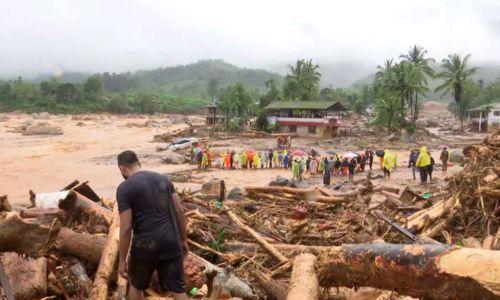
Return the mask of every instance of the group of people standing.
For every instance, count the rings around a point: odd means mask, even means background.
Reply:
[[[353,157],[343,157],[337,153],[329,158],[327,157],[321,158],[319,170],[323,173],[323,181],[324,185],[330,185],[331,177],[335,175],[340,176],[349,176],[349,181],[353,181],[354,176],[356,172],[364,172],[367,166],[372,170],[374,158],[374,152],[368,149],[364,152],[362,152]]]
[[[277,168],[286,169],[293,168],[294,157],[288,150],[278,151],[271,149],[267,151],[250,151],[252,150],[243,151],[239,153],[233,150],[224,152],[217,154],[213,152],[208,148],[202,149],[198,147],[194,147],[191,152],[192,160],[197,162],[199,169],[217,168],[230,170],[235,169]]]
[[[421,147],[421,150],[412,150],[409,159],[408,167],[412,169],[412,173],[414,181],[416,178],[416,172],[419,172],[421,183],[424,184],[428,182],[426,181],[432,182],[432,174],[434,170],[435,161],[426,147]],[[440,160],[442,164],[442,168],[443,172],[446,172],[450,155],[447,147],[443,147],[440,156]]]

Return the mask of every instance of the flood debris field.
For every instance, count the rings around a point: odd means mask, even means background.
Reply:
[[[313,147],[320,152],[334,147],[337,151],[350,151],[369,146],[378,149],[390,148],[400,152],[400,163],[391,180],[383,180],[379,168],[357,174],[351,183],[344,177],[334,177],[332,186],[324,187],[319,177],[308,177],[301,183],[290,181],[290,171],[271,169],[239,171],[214,170],[198,171],[195,166],[184,161],[179,165],[164,164],[165,146],[174,136],[194,136],[215,150],[255,148],[256,143],[264,149],[274,146],[274,138],[262,133],[248,131],[239,135],[209,131],[197,125],[194,118],[183,124],[165,124],[155,127],[149,118],[132,121],[111,116],[100,117],[93,121],[68,117],[49,116],[48,124],[61,127],[62,134],[34,138],[19,132],[2,133],[2,138],[33,145],[30,150],[19,146],[16,154],[13,145],[2,159],[2,166],[18,168],[25,175],[9,182],[19,181],[15,189],[2,184],[0,192],[0,249],[3,267],[0,271],[3,298],[30,299],[124,299],[127,282],[116,273],[119,231],[119,220],[112,189],[121,180],[112,157],[125,148],[137,148],[145,166],[170,176],[180,194],[187,218],[190,252],[184,264],[188,292],[195,298],[220,299],[238,298],[247,299],[389,299],[406,298],[453,299],[462,298],[497,299],[500,295],[500,132],[493,133],[479,143],[460,145],[464,160],[450,168],[446,175],[438,171],[432,184],[420,185],[412,179],[405,161],[407,150],[424,144],[436,152],[443,139],[428,132],[405,143],[398,136],[391,140],[359,132],[329,142],[294,138],[294,148],[306,151]],[[145,293],[152,299],[168,299],[169,295],[159,289],[157,280],[153,279],[152,285]],[[26,121],[26,116],[12,116],[7,127]],[[97,126],[93,132],[106,140],[81,134],[91,126]],[[67,168],[49,178],[44,178],[63,166]],[[186,157],[185,151],[176,151],[177,156]],[[56,163],[58,155],[68,160]],[[68,161],[76,165],[68,171]],[[26,177],[38,168],[44,170]],[[33,164],[22,168],[31,159]],[[45,155],[54,150],[53,157]]]

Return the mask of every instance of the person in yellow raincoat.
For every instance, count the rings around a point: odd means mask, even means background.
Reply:
[[[208,167],[208,154],[206,150],[204,151],[203,152],[201,164],[201,166],[203,169],[207,169]]]
[[[383,158],[383,164],[384,178],[386,178],[390,179],[390,175],[392,171],[396,166],[397,162],[397,158],[396,154],[391,151],[387,149],[385,150],[385,154]]]
[[[259,152],[256,152],[253,156],[253,166],[254,168],[258,168],[260,165],[260,161]]]
[[[429,171],[429,169],[431,166],[431,159],[426,147],[422,147],[420,151],[420,153],[415,164],[419,171],[420,172],[421,184],[423,184],[427,183],[427,179]]]
[[[247,161],[248,157],[246,151],[242,152],[242,153],[240,157],[241,161],[241,165],[243,169],[246,169],[247,167]]]

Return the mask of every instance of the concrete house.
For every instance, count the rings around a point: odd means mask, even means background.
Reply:
[[[265,108],[268,118],[270,124],[277,127],[277,131],[281,133],[297,134],[299,136],[304,136],[322,138],[327,138],[336,136],[341,123],[341,119],[347,110],[340,102],[316,101],[278,101],[272,103]]]
[[[205,106],[206,125],[211,126],[223,123],[226,121],[226,116],[221,114],[218,105],[219,104],[215,101]]]
[[[485,104],[469,110],[467,112],[468,119],[469,125],[473,131],[480,132],[486,132],[494,128],[500,128],[500,102],[496,102],[498,103]]]

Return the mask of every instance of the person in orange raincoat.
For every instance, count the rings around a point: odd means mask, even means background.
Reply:
[[[229,152],[225,154],[224,160],[225,168],[229,170],[230,168],[231,170],[231,156]]]

